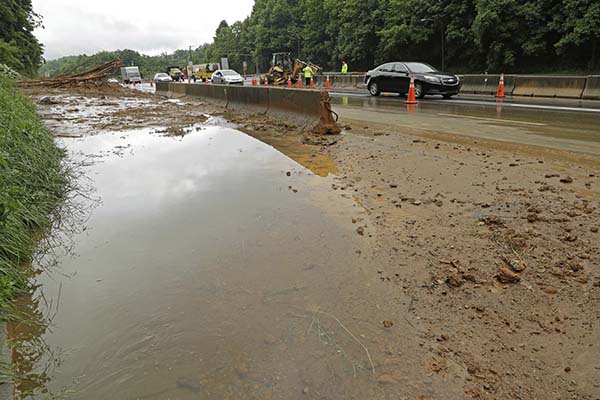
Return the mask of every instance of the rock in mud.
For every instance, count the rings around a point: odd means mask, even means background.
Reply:
[[[49,105],[60,104],[60,102],[57,98],[50,96],[44,96],[39,99],[38,103],[42,105]]]
[[[523,261],[516,259],[512,259],[507,262],[507,263],[511,269],[515,272],[521,272],[526,269],[526,265]]]
[[[395,324],[392,321],[388,320],[383,320],[382,323],[385,329],[386,328],[390,328]]]
[[[496,276],[497,280],[502,283],[516,283],[520,282],[521,279],[519,275],[511,270],[505,266],[501,266],[498,270]]]
[[[462,277],[458,274],[451,274],[447,276],[445,281],[448,286],[451,287],[458,287],[462,286],[463,282],[463,281]]]
[[[362,236],[364,235],[364,227],[360,226],[356,229],[356,231],[357,233]]]
[[[377,382],[381,384],[391,384],[396,383],[396,382],[392,376],[384,374],[385,375],[382,375],[377,378]]]
[[[502,226],[505,224],[504,223],[498,216],[492,215],[488,215],[490,216],[486,216],[480,219],[480,221],[484,222],[485,225],[493,225]]]
[[[562,183],[571,183],[573,182],[573,178],[569,177],[571,176],[567,176],[560,179],[561,184]]]

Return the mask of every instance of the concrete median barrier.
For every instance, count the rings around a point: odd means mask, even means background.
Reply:
[[[290,120],[297,125],[305,127],[317,125],[320,114],[320,91],[316,90],[286,89],[272,86],[269,90],[269,108],[267,115],[281,119]]]
[[[174,83],[170,85],[170,92],[169,97],[179,98],[180,97],[185,97],[186,95],[186,87],[187,85],[183,83]]]
[[[170,86],[170,82],[157,82],[156,85],[155,94],[159,95],[164,96],[170,97],[170,91],[169,93]]]
[[[593,76],[588,76],[586,80],[586,84],[582,96],[583,99],[596,100],[600,100],[600,75],[595,75]]]
[[[500,79],[500,75],[480,74],[482,75],[464,75],[459,77],[462,81],[462,86],[460,92],[465,93],[479,94],[496,95]],[[513,91],[515,83],[515,75],[504,75],[505,83],[505,94],[510,95]]]
[[[331,109],[329,93],[317,90],[293,89],[274,87],[231,86],[226,85],[165,83],[157,86],[156,94],[173,97],[179,97],[183,94],[192,97],[200,98],[212,103],[223,106],[234,111],[245,113],[261,113],[272,117],[289,121],[301,128],[324,134],[339,133],[341,130],[337,124]]]
[[[266,114],[269,108],[270,100],[269,92],[270,88],[266,87],[231,86],[226,88],[228,101],[227,104],[227,108],[237,111],[251,113]]]
[[[516,77],[515,87],[512,94],[516,96],[547,97],[572,98],[581,98],[586,85],[586,77],[580,76],[533,76],[523,75]]]
[[[329,78],[330,79],[332,87],[345,88],[360,88],[364,87],[364,75],[336,75]]]
[[[226,107],[228,104],[228,99],[227,86],[223,85],[215,85],[203,83],[199,83],[197,84],[192,84],[186,85],[186,95],[193,97],[200,98],[204,98],[208,100],[212,103],[218,105]]]

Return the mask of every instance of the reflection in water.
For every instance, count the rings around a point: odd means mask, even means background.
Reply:
[[[49,321],[42,312],[40,306],[40,298],[34,299],[32,295],[19,298],[17,304],[20,314],[20,322],[8,322],[8,334],[11,344],[11,357],[16,378],[15,387],[15,394],[18,399],[34,393],[36,389],[43,388],[48,382],[50,378],[49,373],[53,368],[52,364],[45,362],[47,355],[51,355],[52,351],[43,340],[49,326]],[[58,360],[57,358],[49,357],[53,359]]]
[[[364,293],[361,265],[365,245],[358,242],[351,220],[366,217],[353,201],[329,190],[333,178],[320,178],[263,143],[234,130],[204,125],[181,139],[166,138],[144,130],[93,136],[66,142],[70,152],[101,156],[88,170],[102,203],[92,214],[85,231],[75,237],[75,256],[59,258],[60,273],[71,278],[40,276],[37,281],[44,286],[45,299],[60,297],[60,308],[52,322],[53,329],[36,328],[37,336],[47,349],[60,349],[63,362],[36,382],[55,393],[74,384],[75,398],[90,399],[128,398],[161,399],[243,399],[304,398],[309,391],[319,398],[374,398],[373,362],[365,344],[377,337],[374,326],[354,318],[364,313],[360,293]],[[26,307],[49,315],[49,303],[37,301]]]
[[[54,372],[61,365],[61,357],[59,349],[49,345],[45,340],[46,336],[52,333],[52,320],[59,310],[60,296],[62,284],[58,284],[58,293],[53,297],[45,297],[43,285],[35,282],[43,273],[50,273],[56,278],[61,278],[63,274],[58,261],[72,255],[72,249],[75,244],[74,238],[83,232],[91,212],[98,204],[98,200],[94,195],[94,190],[85,175],[84,167],[91,162],[88,158],[72,158],[63,164],[65,174],[70,177],[65,199],[59,210],[54,215],[52,232],[42,238],[39,242],[31,264],[22,266],[29,272],[30,284],[26,294],[21,295],[15,302],[17,316],[7,323],[7,332],[10,350],[12,375],[9,380],[13,385],[15,399],[27,398],[44,393],[44,398],[55,398],[66,395],[69,391],[65,388],[49,393],[47,386]]]

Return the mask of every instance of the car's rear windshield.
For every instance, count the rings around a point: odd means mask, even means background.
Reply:
[[[238,75],[238,73],[232,70],[222,70],[222,75]]]
[[[411,62],[408,62],[404,64],[409,68],[410,72],[421,73],[436,72],[436,69],[431,66],[427,64],[421,63]]]

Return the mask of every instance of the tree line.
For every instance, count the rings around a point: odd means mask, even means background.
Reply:
[[[353,70],[365,71],[380,63],[392,60],[421,60],[440,67],[443,50],[447,68],[459,72],[535,72],[586,71],[597,70],[600,35],[600,1],[595,0],[331,0],[256,0],[251,15],[244,20],[228,25],[225,21],[220,24],[207,54],[214,58],[221,55],[252,54],[250,60],[264,68],[271,52],[290,51],[303,60],[309,60],[329,70],[338,68],[344,58]]]
[[[4,64],[14,70],[28,76],[34,76],[42,60],[42,46],[32,32],[36,27],[41,26],[41,17],[33,11],[31,0],[2,0],[0,3],[0,64]]]
[[[445,69],[458,73],[504,72],[509,73],[591,73],[599,70],[600,14],[600,1],[595,0],[255,0],[251,15],[242,21],[232,22],[222,21],[216,30],[212,43],[203,43],[192,51],[182,50],[156,56],[145,56],[133,51],[103,52],[93,56],[78,56],[65,58],[59,63],[48,63],[42,68],[43,73],[58,74],[87,61],[104,61],[117,55],[128,64],[138,65],[146,77],[161,71],[168,65],[185,65],[190,58],[194,63],[219,62],[221,57],[227,56],[231,67],[241,72],[243,61],[247,63],[249,72],[267,70],[272,52],[291,52],[293,56],[319,65],[326,70],[338,70],[343,59],[349,63],[351,71],[365,71],[381,63],[392,60],[415,60],[427,62],[441,69],[443,53]]]

